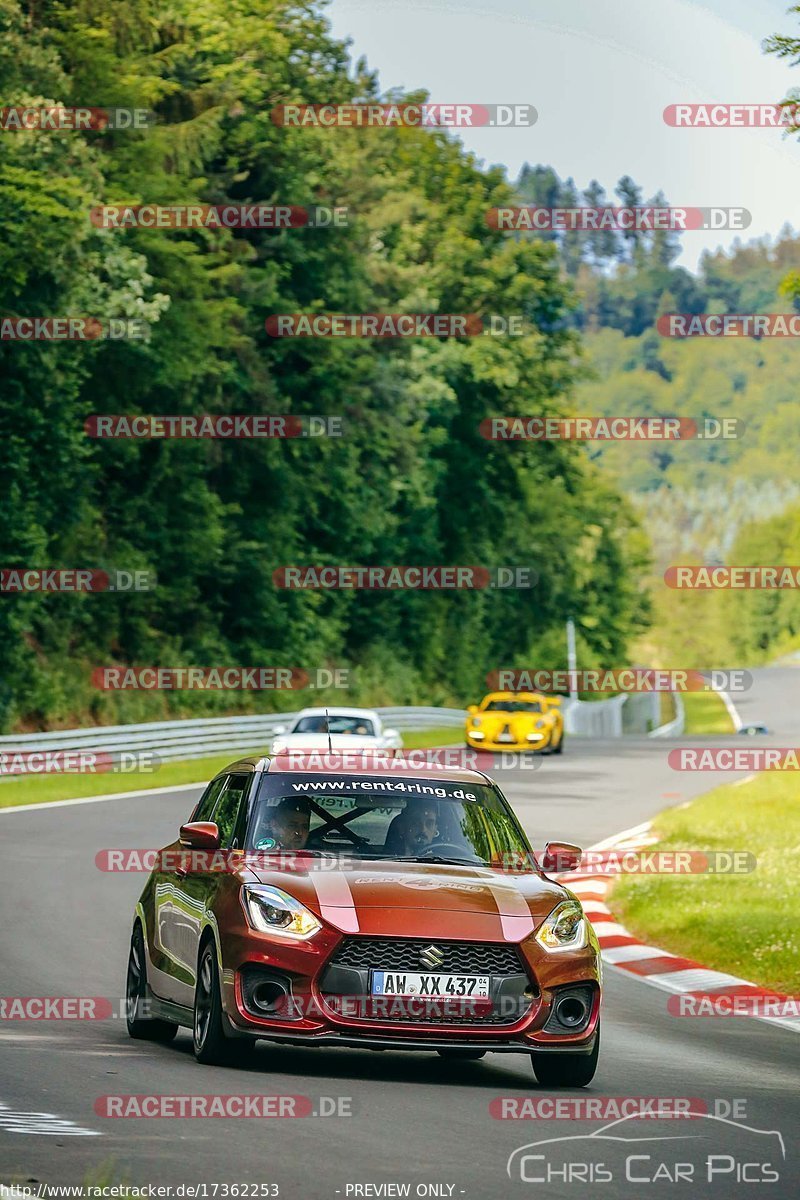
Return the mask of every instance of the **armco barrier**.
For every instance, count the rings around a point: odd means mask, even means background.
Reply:
[[[153,753],[162,761],[185,760],[230,752],[267,752],[277,727],[289,724],[298,712],[278,713],[94,727],[32,734],[0,736],[0,752],[18,751],[85,751],[115,753]],[[623,736],[623,707],[628,697],[622,695],[595,702],[562,700],[566,732],[572,736],[614,738]],[[429,707],[389,707],[377,709],[387,729],[414,730],[463,725],[467,714],[461,709]],[[679,720],[652,732],[651,736],[668,736],[682,731],[682,706],[679,702]],[[8,774],[0,782],[16,777]]]
[[[183,760],[220,754],[230,751],[267,751],[278,726],[289,724],[298,712],[267,714],[96,727],[31,734],[0,736],[0,751],[83,751],[129,753],[154,753],[163,761]],[[465,712],[459,709],[412,707],[378,708],[385,727],[410,730],[462,725],[465,719]]]
[[[627,697],[622,694],[605,700],[595,701],[584,701],[576,700],[570,703],[562,702],[562,708],[565,718],[565,732],[572,736],[607,737],[621,737],[623,733],[622,710]]]
[[[674,699],[676,715],[672,721],[657,728],[652,731],[649,736],[654,737],[668,737],[681,735],[685,729],[685,707],[681,696],[677,691],[674,695]]]

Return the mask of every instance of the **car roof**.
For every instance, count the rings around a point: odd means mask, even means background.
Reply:
[[[517,699],[526,700],[532,700],[549,699],[544,693],[529,691],[520,691],[518,692],[508,691],[489,692],[484,698],[483,703],[492,700],[512,700]]]
[[[380,721],[380,717],[376,710],[371,710],[363,708],[332,706],[326,707],[312,707],[306,708],[297,713],[296,720],[306,716],[318,715],[323,716],[327,714],[333,717],[338,715],[360,717],[367,718],[376,721]]]
[[[255,772],[273,775],[322,772],[333,777],[346,777],[367,775],[392,776],[399,778],[426,779],[433,781],[476,784],[494,786],[493,781],[483,772],[466,768],[455,768],[432,764],[421,767],[406,766],[404,759],[402,768],[393,768],[378,764],[363,763],[356,768],[334,766],[338,752],[321,754],[313,751],[302,757],[295,753],[270,757],[247,757],[233,762],[217,773],[216,778],[230,773]],[[359,752],[353,751],[339,752],[348,757]]]
[[[265,771],[271,775],[321,773],[334,777],[373,776],[420,779],[445,782],[483,784],[492,783],[484,773],[466,768],[451,768],[434,764],[417,767],[408,764],[406,760],[397,760],[398,766],[393,768],[385,763],[362,762],[357,766],[336,766],[337,753],[316,754],[312,752],[306,755],[278,755],[263,761]],[[358,752],[348,751],[338,755],[348,761]]]

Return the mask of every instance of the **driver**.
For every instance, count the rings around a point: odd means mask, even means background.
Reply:
[[[305,848],[308,839],[310,824],[310,810],[307,800],[295,797],[283,798],[270,814],[269,829],[279,848],[290,850],[300,850]]]
[[[423,800],[409,801],[398,822],[398,830],[402,839],[400,852],[405,855],[418,855],[424,852],[439,836],[437,808],[434,803]]]

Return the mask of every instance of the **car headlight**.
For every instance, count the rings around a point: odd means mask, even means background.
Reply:
[[[473,717],[471,723],[472,725],[476,727],[481,725],[481,719],[477,717]]]
[[[582,949],[586,944],[587,937],[586,922],[581,904],[576,900],[566,900],[557,905],[545,920],[535,935],[536,941],[548,952]]]
[[[272,745],[272,755],[275,755],[284,752],[286,748],[286,743],[280,740],[275,740]]]
[[[542,717],[536,721],[535,726],[536,729],[540,729],[545,728],[546,722]]]
[[[323,927],[317,917],[301,903],[279,888],[263,885],[243,885],[241,893],[242,903],[250,925],[258,931],[292,938],[307,939]]]

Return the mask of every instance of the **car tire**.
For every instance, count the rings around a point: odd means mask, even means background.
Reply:
[[[215,941],[207,940],[201,949],[198,965],[195,993],[194,1016],[192,1029],[194,1054],[197,1061],[205,1065],[230,1065],[241,1060],[254,1043],[252,1038],[228,1038],[224,1029],[221,995]]]
[[[564,746],[564,735],[563,730],[559,741],[557,746],[553,750],[553,754],[562,754]]]
[[[533,1070],[538,1082],[545,1087],[585,1087],[592,1081],[597,1068],[600,1043],[600,1030],[598,1024],[593,1051],[589,1055],[544,1051],[540,1052],[532,1051],[531,1056]]]
[[[132,933],[126,980],[126,1023],[129,1036],[134,1039],[168,1043],[174,1038],[178,1030],[178,1024],[141,1015],[141,1008],[147,999],[146,954],[142,926],[137,922]]]
[[[446,1048],[437,1050],[437,1054],[445,1060],[458,1061],[476,1061],[482,1059],[487,1052],[483,1050],[464,1049],[458,1048]]]

